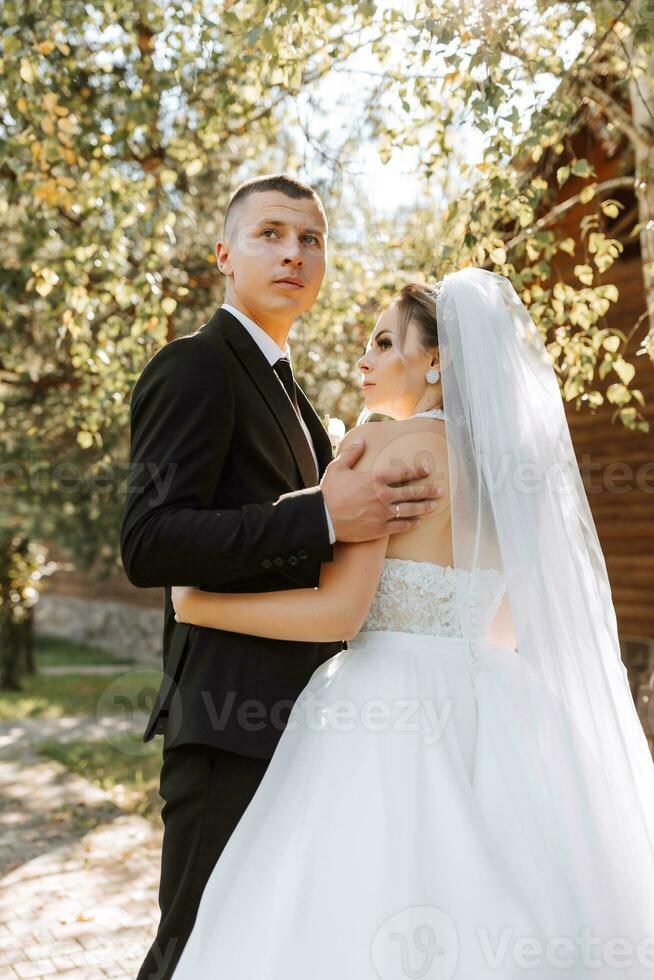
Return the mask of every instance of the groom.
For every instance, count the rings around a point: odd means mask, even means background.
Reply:
[[[328,224],[319,196],[309,187],[286,175],[266,175],[243,183],[231,196],[216,253],[219,268],[226,279],[225,302],[198,331],[168,343],[147,363],[134,388],[131,403],[131,459],[121,538],[121,557],[129,580],[138,587],[164,587],[163,679],[143,740],[164,734],[160,790],[164,829],[159,896],[161,916],[157,935],[138,974],[138,980],[163,980],[172,974],[193,925],[203,889],[220,854],[261,781],[295,700],[317,667],[344,647],[342,642],[289,642],[175,623],[170,594],[172,585],[197,585],[214,592],[258,592],[318,586],[321,563],[333,560],[333,541],[361,541],[407,530],[429,509],[437,488],[412,485],[424,476],[422,469],[387,470],[377,475],[352,470],[365,445],[349,449],[333,462],[330,438],[301,388],[294,382],[287,337],[293,322],[315,302],[326,270]]]

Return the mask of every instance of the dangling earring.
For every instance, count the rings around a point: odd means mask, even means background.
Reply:
[[[426,371],[425,377],[426,381],[430,384],[434,384],[438,382],[440,375],[439,371],[434,368],[431,368]]]

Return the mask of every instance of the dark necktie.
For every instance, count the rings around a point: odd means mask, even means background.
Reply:
[[[295,409],[297,415],[300,417],[300,412],[297,400],[293,373],[290,361],[282,357],[273,364],[273,368],[279,377],[283,384]]]

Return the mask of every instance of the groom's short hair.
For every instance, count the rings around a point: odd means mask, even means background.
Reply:
[[[284,174],[268,174],[249,179],[240,184],[231,195],[224,217],[223,230],[223,240],[227,240],[234,229],[239,205],[249,196],[257,192],[272,191],[278,191],[294,199],[308,198],[313,200],[321,214],[325,225],[325,231],[328,231],[328,223],[322,203],[317,193],[308,185],[294,178]]]

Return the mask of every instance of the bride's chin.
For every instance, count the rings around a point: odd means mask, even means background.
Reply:
[[[378,398],[370,397],[371,396],[366,397],[365,392],[363,400],[365,407],[369,412],[377,414],[387,414],[386,405],[383,401]]]

